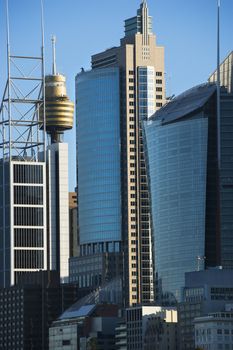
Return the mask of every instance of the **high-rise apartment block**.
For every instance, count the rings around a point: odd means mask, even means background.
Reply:
[[[125,21],[125,35],[119,47],[112,48],[92,56],[92,70],[88,72],[82,71],[76,78],[77,123],[78,201],[80,244],[82,258],[86,255],[94,255],[98,252],[114,252],[118,254],[122,254],[124,275],[123,284],[125,303],[130,305],[142,302],[149,302],[154,299],[153,282],[151,224],[147,176],[145,163],[141,121],[148,118],[165,103],[164,58],[164,48],[156,45],[156,37],[152,31],[152,19],[149,15],[146,1],[142,1],[136,16]],[[88,284],[90,272],[86,271],[86,281]]]

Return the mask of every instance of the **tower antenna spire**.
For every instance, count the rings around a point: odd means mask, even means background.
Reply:
[[[53,57],[52,73],[54,75],[58,74],[57,73],[56,66],[56,37],[54,34],[51,39],[52,43]]]

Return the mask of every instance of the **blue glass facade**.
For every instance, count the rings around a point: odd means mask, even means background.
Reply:
[[[138,92],[139,114],[139,119],[142,120],[147,119],[154,114],[155,110],[155,72],[154,67],[148,67],[138,67]]]
[[[203,269],[204,265],[205,245],[205,225],[206,191],[207,154],[208,134],[208,118],[201,118],[175,122],[171,124],[162,125],[161,121],[152,120],[144,123],[146,140],[150,187],[154,244],[155,272],[157,277],[159,298],[164,298],[172,302],[181,298],[181,288],[184,284],[185,272]]]
[[[121,240],[121,199],[120,146],[120,113],[119,68],[106,68],[104,69],[97,69],[87,72],[83,72],[77,75],[76,80],[77,122],[76,128],[77,138],[77,155],[78,171],[77,175],[78,191],[79,226],[80,242],[81,245],[88,245],[92,244],[92,253],[104,251],[115,251],[119,250],[119,243]]]

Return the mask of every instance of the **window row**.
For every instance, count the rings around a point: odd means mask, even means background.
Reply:
[[[43,229],[30,229],[24,228],[22,229],[14,229],[14,243],[15,247],[43,247],[44,241],[44,233]]]
[[[42,205],[43,203],[43,187],[41,186],[14,186],[14,204],[23,204]]]
[[[16,250],[14,253],[15,264],[14,265],[16,269],[22,268],[25,269],[43,269],[44,267],[43,258],[44,260],[44,252],[41,250]]]
[[[13,172],[14,176],[13,176],[15,184],[16,183],[29,183],[42,184],[43,182],[43,166],[41,165],[36,165],[18,164],[14,164]]]
[[[21,207],[17,207],[15,208],[14,209],[14,225],[19,226],[43,226],[43,221],[44,223],[43,216],[43,208],[39,208]]]

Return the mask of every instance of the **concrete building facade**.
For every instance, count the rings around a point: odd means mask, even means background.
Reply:
[[[60,350],[69,348],[70,350],[74,350],[78,349],[83,350],[93,349],[110,350],[115,350],[115,328],[117,321],[117,311],[118,309],[116,305],[110,305],[107,304],[103,305],[91,305],[73,306],[61,315],[57,321],[55,321],[49,331],[49,338],[50,350]]]
[[[48,182],[48,190],[47,194],[48,202],[49,237],[48,237],[50,249],[49,266],[50,270],[55,270],[60,271],[60,277],[62,282],[68,282],[69,274],[69,208],[68,185],[68,143],[53,143],[48,147],[47,156]]]
[[[195,342],[194,319],[205,317],[210,313],[217,312],[221,312],[225,310],[227,304],[233,304],[233,270],[215,268],[207,270],[186,273],[185,278],[185,286],[183,292],[183,301],[178,306],[178,310],[180,333],[180,350],[190,350],[194,348]]]
[[[232,349],[233,341],[233,303],[231,306],[231,311],[224,311],[216,313],[211,313],[206,316],[200,317],[194,319],[195,335],[195,347],[200,348],[204,350],[217,350],[222,349],[227,350]]]
[[[133,307],[126,310],[127,345],[128,350],[138,349],[143,350],[162,350],[166,349],[175,350],[178,348],[178,329],[177,310],[174,308],[164,308],[156,306],[142,306],[138,307]]]
[[[59,274],[55,272],[48,274],[45,270],[38,273],[27,273],[17,285],[10,287],[0,289],[0,329],[1,349],[16,350],[25,350],[38,349],[49,350],[49,334],[48,330],[52,323],[60,314],[74,303],[78,297],[78,285],[60,284]]]

